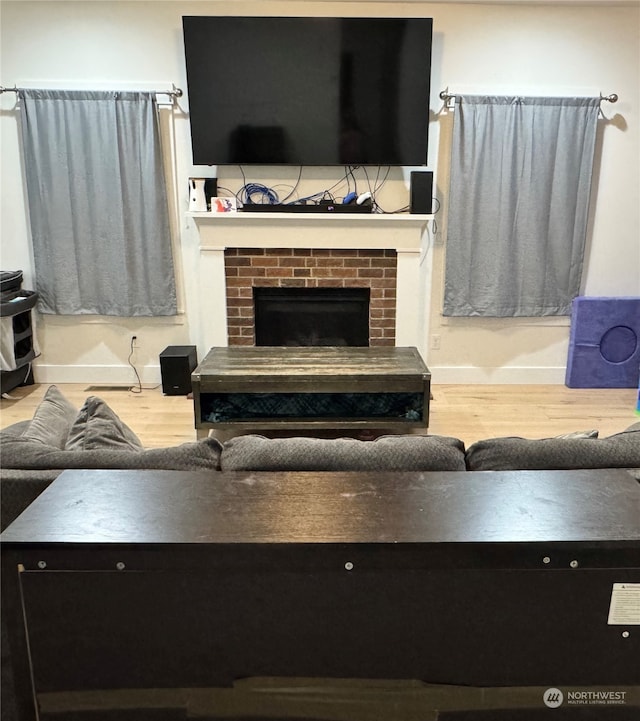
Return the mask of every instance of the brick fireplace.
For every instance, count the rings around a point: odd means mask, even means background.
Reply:
[[[325,214],[239,213],[191,213],[186,216],[193,231],[193,274],[186,288],[186,302],[196,320],[191,334],[201,357],[212,347],[254,343],[253,289],[256,284],[271,287],[365,287],[370,289],[370,342],[374,345],[415,346],[426,361],[431,292],[432,250],[424,216],[405,214]]]
[[[303,248],[229,248],[224,251],[228,345],[255,345],[255,321],[253,289],[259,287],[336,288],[368,288],[370,292],[369,315],[369,344],[373,346],[394,346],[396,319],[397,254],[395,250]]]

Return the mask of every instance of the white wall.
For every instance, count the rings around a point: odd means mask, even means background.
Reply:
[[[219,14],[418,15],[434,17],[434,59],[432,83],[429,165],[436,173],[437,193],[442,203],[434,238],[431,318],[425,321],[424,340],[428,362],[437,382],[563,382],[570,326],[567,319],[516,320],[445,319],[441,316],[444,243],[446,236],[446,200],[452,116],[443,111],[438,92],[447,87],[453,92],[540,94],[620,94],[619,103],[602,105],[606,120],[601,121],[583,290],[584,295],[640,295],[640,6],[387,3],[255,2],[43,2],[0,2],[0,84],[6,86],[168,88],[172,82],[186,90],[181,31],[182,14]],[[176,165],[176,258],[184,313],[175,319],[114,319],[40,316],[37,333],[42,352],[35,375],[40,382],[127,382],[135,380],[127,362],[130,335],[137,334],[139,346],[133,359],[147,383],[159,381],[158,355],[167,345],[194,343],[198,315],[185,288],[198,274],[198,236],[194,224],[186,217],[187,177],[203,173],[191,165],[187,104],[184,99],[175,113],[162,113],[166,148],[174,135],[175,153],[167,152],[169,166]],[[0,97],[2,270],[24,269],[26,287],[33,287],[33,272],[14,94],[6,93]],[[394,170],[378,201],[388,210],[407,204],[406,171]],[[337,169],[305,168],[301,193],[327,188],[341,176]],[[294,170],[265,168],[248,179],[264,182],[294,183]],[[243,180],[237,168],[218,168],[219,183],[237,191]],[[438,336],[440,348],[431,350],[433,336]],[[233,57],[221,71],[233,71]]]

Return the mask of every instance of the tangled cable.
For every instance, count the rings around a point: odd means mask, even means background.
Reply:
[[[243,205],[256,203],[263,204],[276,204],[280,203],[278,194],[271,188],[259,183],[247,183],[242,187],[238,193],[238,197]]]

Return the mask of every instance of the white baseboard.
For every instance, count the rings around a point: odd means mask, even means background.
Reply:
[[[448,366],[429,366],[432,383],[470,385],[478,384],[499,385],[519,385],[536,384],[564,385],[566,367],[482,367]]]
[[[432,383],[451,384],[486,384],[490,385],[527,384],[564,384],[566,367],[502,367],[430,366],[432,377]],[[127,365],[82,365],[74,366],[43,364],[36,363],[34,367],[34,378],[37,383],[66,383],[109,384],[136,384],[137,380],[131,367]],[[144,385],[161,383],[160,364],[145,366],[137,369]]]
[[[119,385],[134,385],[138,383],[135,373],[130,365],[55,365],[43,363],[35,363],[33,370],[35,383],[82,383],[106,385],[110,384]],[[160,364],[136,367],[143,385],[158,385],[161,381]]]

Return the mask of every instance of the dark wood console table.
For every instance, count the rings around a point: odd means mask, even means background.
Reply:
[[[125,718],[146,718],[145,709],[182,709],[176,718],[251,718],[435,720],[438,709],[527,707],[551,714],[541,701],[545,687],[615,688],[624,693],[624,707],[602,709],[600,720],[640,705],[640,634],[634,612],[617,606],[616,596],[640,581],[640,486],[626,471],[450,473],[198,473],[143,471],[65,471],[2,535],[4,613],[12,632],[11,649],[23,719],[34,720],[34,698],[42,721],[82,711],[129,711]]]
[[[369,429],[410,430],[416,428],[425,430],[428,426],[431,375],[415,347],[299,347],[233,346],[212,348],[192,374],[195,420],[198,437],[206,436],[210,430],[246,431],[260,429],[270,430]]]

